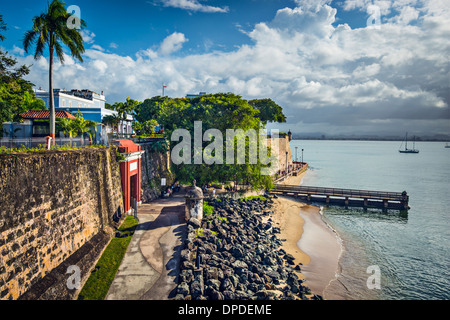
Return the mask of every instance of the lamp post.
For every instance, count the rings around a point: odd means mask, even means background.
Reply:
[[[288,153],[286,150],[286,174],[287,174],[289,170],[288,165]]]
[[[297,151],[298,147],[296,145],[295,150],[295,161],[298,161],[297,155]]]
[[[303,153],[304,149],[302,147],[302,154],[301,158],[302,166],[303,168]]]

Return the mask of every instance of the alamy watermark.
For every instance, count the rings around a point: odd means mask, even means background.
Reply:
[[[369,14],[369,16],[367,20],[366,21],[366,26],[369,28],[380,29],[381,27],[381,11],[379,6],[375,5],[372,4],[367,7],[367,14]]]
[[[81,8],[76,5],[70,5],[67,9],[67,13],[71,14],[66,23],[66,24],[69,29],[77,29],[77,30],[81,29]]]
[[[70,265],[67,269],[66,274],[71,274],[68,278],[66,282],[66,285],[69,290],[80,289],[81,287],[81,272],[79,267],[75,265]]]
[[[366,273],[371,274],[368,278],[366,284],[368,289],[372,290],[375,289],[381,289],[381,271],[379,266],[377,265],[372,265],[367,268]]]

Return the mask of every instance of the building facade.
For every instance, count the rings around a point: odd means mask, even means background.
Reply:
[[[84,119],[94,121],[99,123],[97,130],[97,136],[101,136],[112,132],[112,128],[102,125],[101,124],[103,117],[107,115],[117,115],[116,111],[108,109],[105,106],[106,99],[103,93],[99,94],[87,89],[80,90],[76,89],[73,89],[69,91],[60,89],[54,89],[54,99],[55,111],[67,111],[75,115],[79,110],[82,114]],[[127,115],[127,119],[120,122],[118,129],[118,133],[127,135],[133,133],[132,124],[135,118],[131,115]],[[35,92],[37,98],[42,99],[47,107],[49,106],[49,92],[38,89]]]

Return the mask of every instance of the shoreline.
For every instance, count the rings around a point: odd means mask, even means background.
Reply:
[[[325,292],[330,284],[337,279],[339,271],[339,264],[343,251],[342,241],[336,231],[331,228],[323,219],[320,207],[309,205],[289,197],[280,196],[276,199],[273,199],[277,214],[275,220],[280,227],[281,232],[280,237],[285,240],[282,246],[286,251],[295,257],[295,262],[303,264],[299,273],[299,277],[305,280],[305,285],[310,288],[313,294],[317,294],[321,296],[325,299],[338,299],[338,296]],[[286,184],[300,185],[302,179],[306,172],[298,176],[290,177],[282,182]]]

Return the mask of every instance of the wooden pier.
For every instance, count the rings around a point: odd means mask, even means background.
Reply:
[[[319,187],[276,184],[270,193],[289,195],[306,200],[309,202],[322,202],[328,204],[342,205],[347,207],[351,206],[355,207],[372,208],[408,210],[409,197],[406,192],[389,192],[349,189],[333,188]]]

